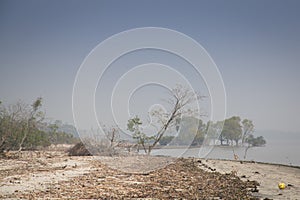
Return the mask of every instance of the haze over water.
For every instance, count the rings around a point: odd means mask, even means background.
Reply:
[[[271,163],[282,164],[287,165],[300,166],[300,156],[299,158],[300,147],[298,143],[300,137],[298,133],[290,133],[271,131],[261,131],[256,134],[263,135],[267,142],[266,146],[262,147],[254,147],[249,149],[245,160],[252,161]],[[214,159],[223,159],[234,160],[234,153],[238,155],[240,160],[244,160],[245,148],[243,147],[216,146],[205,158]],[[199,149],[197,148],[188,149],[182,156],[183,150],[181,149],[172,149],[154,150],[152,154],[159,155],[164,155],[178,157],[178,156],[187,157],[198,157],[199,153]]]

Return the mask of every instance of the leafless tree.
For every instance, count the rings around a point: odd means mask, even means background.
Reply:
[[[119,129],[116,127],[112,127],[106,128],[108,127],[103,126],[103,130],[106,138],[109,142],[110,147],[113,148],[117,146],[120,142],[120,138]]]
[[[145,137],[145,135],[138,129],[138,125],[141,125],[141,123],[137,117],[133,118],[128,121],[128,130],[139,134],[143,138],[149,141],[153,141],[149,145],[147,150],[144,151],[148,154],[150,154],[153,148],[157,145],[160,140],[164,135],[168,129],[175,126],[179,119],[183,116],[199,114],[200,116],[199,109],[192,105],[192,104],[197,102],[204,97],[195,93],[195,92],[180,85],[178,85],[171,91],[170,96],[166,101],[171,109],[170,110],[156,109],[150,113],[155,120],[153,126],[155,126],[157,130],[155,134],[149,137],[149,136]]]

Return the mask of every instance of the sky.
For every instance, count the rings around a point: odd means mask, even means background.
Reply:
[[[14,103],[20,100],[30,103],[38,97],[42,97],[44,101],[44,109],[49,119],[59,119],[65,122],[73,123],[72,103],[72,92],[77,72],[85,59],[98,44],[115,34],[135,28],[150,27],[160,27],[174,30],[182,33],[192,38],[204,47],[218,68],[224,83],[227,98],[226,105],[226,117],[236,115],[253,120],[257,130],[272,130],[300,132],[299,122],[300,105],[300,76],[300,2],[296,0],[292,1],[275,0],[227,1],[148,1],[57,1],[30,1],[0,0],[0,100],[6,105]],[[116,80],[135,65],[151,62],[166,63],[181,73],[186,75],[197,89],[201,89],[204,94],[210,96],[202,77],[194,78],[192,69],[186,63],[178,66],[178,58],[163,52],[147,50],[143,52],[134,52],[112,64],[103,81],[98,83],[96,96],[97,102],[96,106],[98,118],[105,118],[110,105],[103,96],[107,93],[109,97]],[[135,101],[129,101],[130,114],[142,112],[144,108],[156,103],[146,95],[152,96],[157,92],[161,95],[163,88],[158,89],[145,87],[134,94]],[[211,106],[207,100],[202,102],[209,115]],[[109,86],[101,90],[102,84]],[[155,76],[154,72],[150,75]]]

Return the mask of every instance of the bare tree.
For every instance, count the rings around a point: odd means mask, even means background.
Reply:
[[[103,125],[103,130],[106,138],[109,142],[110,147],[113,148],[119,145],[120,141],[120,137],[119,130],[117,127],[112,127],[108,128],[104,126]]]
[[[135,133],[134,136],[138,138],[138,140],[143,146],[146,153],[150,154],[152,150],[158,143],[164,135],[168,129],[176,125],[181,117],[185,115],[192,115],[197,113],[200,111],[194,107],[188,107],[193,103],[197,101],[203,97],[196,94],[192,91],[179,85],[172,90],[169,99],[167,99],[167,103],[169,104],[170,110],[166,111],[159,109],[155,110],[151,113],[152,117],[156,118],[156,125],[157,130],[155,134],[151,136],[147,136],[142,132],[140,131],[139,126],[142,125],[141,121],[136,117],[129,120],[127,126],[128,126],[128,130]],[[145,144],[148,141],[148,148],[146,151]]]

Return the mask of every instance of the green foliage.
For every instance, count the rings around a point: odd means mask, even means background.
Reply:
[[[240,125],[240,121],[241,121],[240,117],[235,116],[225,120],[222,132],[221,133],[220,140],[224,140],[231,141],[232,144],[234,140],[236,143],[236,145],[238,145],[238,141],[242,138],[242,126]]]
[[[177,118],[175,125],[176,130],[180,132],[175,136],[164,136],[159,139],[159,144],[162,145],[172,144],[173,145],[191,145],[193,146],[202,145],[205,138],[208,137],[216,138],[216,134],[221,130],[221,134],[219,138],[221,145],[225,144],[230,145],[237,145],[241,144],[248,143],[248,148],[254,146],[262,146],[266,144],[266,140],[262,136],[256,137],[249,133],[254,133],[254,125],[252,121],[247,119],[241,120],[241,118],[237,116],[232,117],[224,120],[216,122],[208,121],[206,125],[202,120],[192,117],[184,117],[179,120]],[[133,137],[139,145],[142,145],[145,150],[145,145],[149,145],[157,138],[146,136],[141,130],[142,121],[136,116],[128,121],[127,127],[129,131],[133,132]],[[213,141],[214,143],[217,141]]]
[[[144,133],[141,131],[141,127],[142,123],[139,117],[137,117],[137,116],[133,118],[128,120],[127,129],[131,132],[133,133],[133,139],[135,139],[136,140],[138,145],[142,145],[143,149],[144,149],[145,153],[148,153],[148,150],[147,150],[145,145],[150,141],[154,139],[154,137],[152,136],[148,136]]]
[[[242,141],[243,145],[245,143],[245,139],[246,139],[248,135],[254,132],[254,126],[252,121],[248,119],[244,119],[242,122],[243,128],[243,132]]]
[[[16,104],[6,107],[1,104],[0,111],[0,152],[12,150],[33,149],[37,148],[39,146],[46,146],[50,144],[47,141],[47,135],[41,130],[42,122],[44,118],[44,113],[40,111],[42,104],[42,99],[38,98],[31,106],[20,102]]]
[[[246,139],[246,141],[249,145],[254,147],[263,146],[266,144],[266,141],[263,136],[254,137],[251,133]]]
[[[143,124],[142,123],[140,119],[141,118],[138,118],[137,116],[129,120],[128,121],[127,127],[129,131],[134,132],[139,132],[139,126]]]
[[[36,99],[36,100],[32,105],[33,111],[36,112],[42,105],[42,98],[40,97]]]
[[[11,150],[33,150],[39,147],[45,147],[50,145],[51,143],[56,144],[66,143],[68,144],[77,142],[78,140],[71,134],[66,133],[62,131],[59,131],[59,127],[55,124],[50,124],[47,128],[47,126],[44,122],[44,113],[40,110],[42,105],[42,98],[37,98],[32,105],[25,104],[20,102],[6,107],[2,104],[0,104],[0,153]]]
[[[50,145],[50,142],[48,138],[48,134],[45,132],[40,130],[36,130],[36,132],[32,134],[29,134],[25,140],[23,145],[23,149],[30,150],[34,150],[38,147],[46,147]]]

